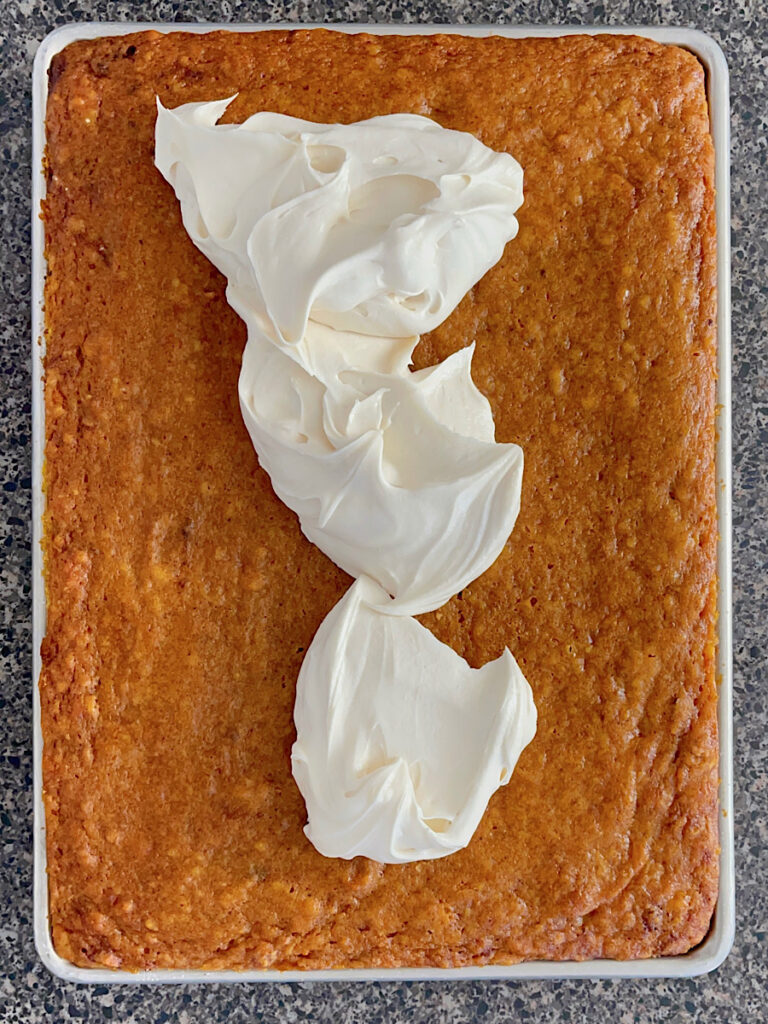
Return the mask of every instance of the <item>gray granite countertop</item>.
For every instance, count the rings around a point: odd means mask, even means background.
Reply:
[[[719,1022],[760,1022],[768,1014],[767,900],[768,796],[768,709],[759,689],[764,682],[768,641],[768,486],[768,349],[764,334],[768,301],[768,180],[766,136],[768,116],[768,7],[763,0],[625,0],[621,2],[536,0],[506,3],[501,0],[384,0],[380,2],[301,0],[86,3],[81,0],[4,0],[0,5],[0,121],[2,136],[2,218],[5,230],[0,359],[2,414],[0,421],[0,497],[2,502],[0,758],[0,1021],[29,1023],[81,1019],[144,1022],[294,1021],[369,1022],[508,1021]],[[31,567],[30,376],[30,74],[36,46],[53,27],[81,20],[148,21],[456,22],[687,25],[708,31],[724,48],[732,78],[733,175],[734,523],[737,938],[729,960],[711,976],[683,981],[618,981],[240,985],[196,987],[75,986],[55,980],[37,960],[32,935]]]

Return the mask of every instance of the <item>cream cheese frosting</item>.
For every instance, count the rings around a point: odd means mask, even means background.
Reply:
[[[389,863],[441,857],[467,846],[494,791],[509,780],[522,749],[534,736],[536,720],[529,688],[509,650],[480,669],[471,669],[463,659],[410,616],[382,616],[377,608],[388,598],[370,578],[361,576],[324,620],[304,660],[299,677],[295,717],[298,736],[292,755],[293,771],[309,810],[308,838],[326,856],[349,857],[361,854]],[[322,726],[317,719],[319,707],[325,712]]]
[[[509,652],[481,670],[474,670],[409,616],[436,609],[493,564],[507,540],[519,511],[523,458],[517,445],[495,443],[492,409],[471,380],[472,344],[435,366],[414,373],[408,368],[419,335],[436,327],[495,262],[518,229],[514,214],[522,202],[522,170],[510,155],[493,152],[473,137],[415,115],[389,115],[350,125],[319,125],[272,113],[258,113],[239,125],[217,125],[230,99],[166,109],[158,103],[156,165],[178,194],[186,232],[228,280],[227,297],[249,331],[238,389],[243,419],[277,495],[297,514],[304,534],[358,581],[325,620],[306,655],[298,683],[293,771],[308,808],[307,835],[322,854],[394,862],[442,856],[468,844],[492,792],[507,781],[520,752],[535,732],[535,709],[530,689]]]

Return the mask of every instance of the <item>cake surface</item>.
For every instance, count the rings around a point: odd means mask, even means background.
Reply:
[[[351,35],[315,30],[297,32],[140,34],[74,42],[52,61],[47,119],[45,552],[48,622],[40,683],[51,927],[56,951],[75,964],[130,969],[465,965],[533,959],[634,958],[682,953],[706,937],[717,894],[717,695],[715,677],[715,251],[713,161],[702,67],[686,51],[630,36],[529,39]],[[533,688],[540,723],[509,784],[495,794],[469,847],[445,859],[400,865],[323,858],[304,837],[305,808],[290,771],[295,684],[304,650],[351,580],[306,539],[260,468],[238,410],[237,380],[246,331],[225,300],[223,279],[186,236],[174,194],[152,164],[156,95],[167,107],[237,94],[228,121],[265,109],[322,122],[347,122],[385,113],[418,112],[515,156],[526,172],[519,235],[448,320],[416,348],[417,367],[428,366],[475,340],[474,380],[491,402],[498,440],[520,443],[526,459],[521,516],[502,554],[483,576],[422,622],[476,667],[510,647]]]

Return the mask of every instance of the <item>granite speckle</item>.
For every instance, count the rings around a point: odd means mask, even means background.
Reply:
[[[326,3],[319,0],[106,2],[89,4],[80,0],[5,0],[0,11],[0,153],[2,157],[2,215],[5,231],[0,348],[0,505],[0,672],[0,1022],[115,1020],[125,1024],[310,1020],[338,1024],[400,1020],[416,1024],[469,1021],[610,1021],[616,1024],[760,1021],[768,1001],[768,960],[766,950],[768,839],[768,745],[764,741],[768,720],[763,693],[768,640],[768,357],[763,330],[768,318],[768,183],[766,136],[768,125],[768,10],[760,0],[592,0],[513,2],[470,0],[426,0]],[[30,74],[36,45],[57,25],[79,20],[411,22],[474,23],[669,24],[699,27],[723,45],[731,70],[733,118],[734,526],[737,938],[732,954],[715,975],[678,981],[521,982],[229,986],[144,988],[66,985],[53,978],[37,960],[32,938],[31,777],[31,550],[29,236],[30,196]]]

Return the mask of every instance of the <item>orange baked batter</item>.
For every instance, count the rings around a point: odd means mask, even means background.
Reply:
[[[477,964],[533,958],[643,957],[683,952],[705,937],[717,893],[717,751],[715,674],[715,251],[712,153],[702,67],[685,51],[625,35],[518,40],[448,36],[377,37],[313,31],[163,35],[153,32],[72,43],[52,62],[48,114],[45,547],[48,615],[41,682],[50,910],[55,949],[75,964],[119,967],[255,968]],[[262,108],[326,123],[401,111],[420,113],[514,155],[524,167],[526,196],[517,239],[443,326],[422,340],[416,355],[422,367],[475,340],[474,379],[492,404],[497,440],[519,442],[526,458],[522,511],[504,553],[487,573],[423,622],[476,667],[510,647],[533,687],[539,728],[508,785],[496,793],[469,848],[445,859],[404,865],[324,859],[304,837],[305,808],[289,771],[295,680],[314,631],[351,582],[300,531],[296,518],[274,495],[240,420],[236,383],[246,332],[224,296],[224,280],[187,238],[174,194],[152,165],[156,94],[167,107],[237,93],[226,117],[237,121]]]

